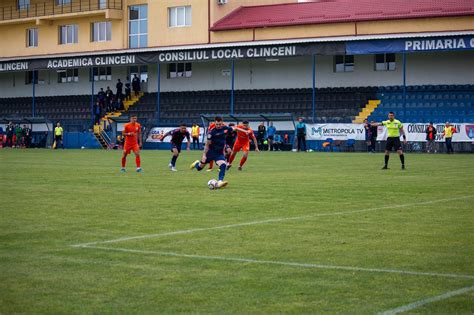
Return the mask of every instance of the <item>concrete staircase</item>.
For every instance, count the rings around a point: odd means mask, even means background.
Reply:
[[[376,109],[381,102],[380,100],[369,100],[368,103],[355,118],[353,121],[353,123],[363,123],[363,121],[369,117],[372,112]]]

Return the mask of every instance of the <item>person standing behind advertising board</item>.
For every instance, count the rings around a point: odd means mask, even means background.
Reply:
[[[453,134],[457,132],[455,127],[453,126],[448,122],[446,122],[444,130],[442,134],[442,137],[445,137],[447,152],[449,154],[454,152],[452,145],[452,140]]]
[[[428,127],[427,127],[425,131],[426,135],[427,147],[427,153],[431,153],[432,152],[436,153],[437,152],[435,146],[436,134],[437,132],[436,127],[433,126],[433,122],[430,122]]]
[[[194,150],[199,149],[200,145],[199,140],[200,128],[198,124],[193,124],[191,134],[192,139],[193,143],[193,148]]]
[[[306,126],[303,120],[304,119],[300,117],[298,120],[299,121],[296,125],[297,146],[297,150],[300,151],[306,152],[307,148],[306,147]]]

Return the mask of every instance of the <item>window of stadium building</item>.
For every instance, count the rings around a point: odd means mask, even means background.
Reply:
[[[37,28],[27,29],[27,47],[38,47],[38,30]]]
[[[168,78],[192,77],[192,63],[170,63],[172,64],[168,64]]]
[[[64,25],[59,27],[59,40],[60,44],[71,44],[78,43],[78,25],[72,24],[74,25]]]
[[[110,41],[111,39],[111,31],[112,33],[111,26],[111,22],[96,22],[91,24],[91,41],[94,42],[99,42]]]
[[[112,73],[112,68],[110,67],[95,67],[91,70],[93,73],[94,82],[95,81],[110,81],[112,80],[112,76],[111,71]],[[89,81],[91,81],[91,78],[89,74]]]
[[[30,0],[18,0],[18,9],[21,10],[25,10],[29,8],[30,6]]]
[[[70,4],[71,2],[71,0],[56,0],[56,5],[63,5]]]
[[[58,83],[66,83],[79,82],[79,80],[78,69],[69,69],[65,70],[62,70],[58,71]]]
[[[147,36],[148,32],[147,27],[147,5],[140,5],[136,6],[129,6],[129,48],[134,48],[147,47]]]
[[[148,67],[146,66],[131,66],[129,69],[129,73],[128,77],[130,82],[132,81],[135,75],[135,74],[140,78],[140,82],[147,82],[148,80]]]
[[[34,83],[37,84],[38,84],[38,71],[28,71],[26,72],[25,73],[25,84],[28,85],[33,83],[33,77],[34,79]]]
[[[396,59],[395,54],[376,54],[375,57],[375,71],[394,71],[396,68]]]
[[[187,6],[183,7],[176,7],[168,8],[169,22],[169,27],[176,27],[191,26],[192,16],[192,11],[191,6]]]
[[[334,57],[334,72],[353,72],[354,70],[354,56],[352,55],[338,55]]]

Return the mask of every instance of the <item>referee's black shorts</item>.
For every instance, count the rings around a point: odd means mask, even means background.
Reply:
[[[402,147],[401,142],[399,137],[388,137],[387,140],[385,149],[388,151],[392,151],[392,149],[393,149],[397,150],[395,151],[402,150]]]

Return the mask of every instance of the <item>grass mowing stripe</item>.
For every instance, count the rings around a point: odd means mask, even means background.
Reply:
[[[337,212],[293,217],[279,218],[265,220],[255,221],[233,224],[212,227],[191,229],[155,234],[151,234],[136,236],[126,237],[110,240],[93,242],[71,245],[73,247],[82,247],[99,244],[116,243],[126,241],[160,237],[192,233],[197,232],[221,229],[240,227],[254,225],[272,223],[285,221],[307,219],[325,216],[332,216],[353,214],[357,213],[370,212],[388,209],[392,209],[403,208],[412,206],[432,204],[434,203],[460,200],[474,197],[472,196],[461,196],[459,197],[447,198],[407,204],[378,207],[358,210]]]
[[[244,263],[263,264],[289,266],[306,268],[325,269],[336,270],[355,271],[366,272],[389,273],[410,275],[439,277],[465,279],[474,279],[474,275],[467,275],[430,272],[422,272],[402,270],[377,268],[368,268],[348,266],[327,265],[307,263],[289,262],[280,261],[260,260],[245,258],[236,258],[216,256],[211,256],[188,254],[169,252],[138,250],[123,248],[115,248],[99,246],[83,246],[80,248],[96,249],[121,252],[129,253],[146,254],[165,256],[189,258],[193,259],[210,260]]]
[[[405,305],[379,313],[382,315],[392,315],[400,313],[407,312],[424,305],[435,302],[447,299],[455,296],[464,294],[473,290],[474,290],[474,285],[469,287],[462,288],[458,290],[448,292],[441,295],[436,296],[428,298],[418,301]]]

